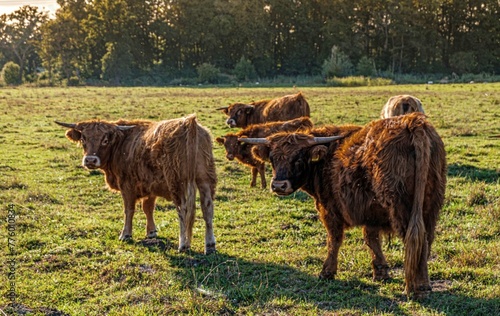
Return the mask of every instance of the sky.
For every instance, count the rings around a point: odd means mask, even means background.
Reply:
[[[56,10],[60,6],[57,4],[57,0],[0,0],[0,14],[7,14],[11,13],[16,10],[20,7],[25,5],[38,6],[40,10],[47,11],[51,12],[49,14],[53,16]]]

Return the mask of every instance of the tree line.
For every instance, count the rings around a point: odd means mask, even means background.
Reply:
[[[446,75],[472,73],[500,74],[500,12],[498,0],[221,0],[57,0],[60,7],[53,17],[33,6],[23,6],[13,13],[0,15],[0,68],[12,61],[18,66],[19,80],[32,81],[44,78],[50,82],[61,80],[80,82],[104,81],[110,84],[130,84],[135,82],[148,84],[163,83],[194,77],[206,82],[230,80],[244,81],[279,76],[347,76],[357,74],[369,76],[390,76],[396,74],[441,74]]]

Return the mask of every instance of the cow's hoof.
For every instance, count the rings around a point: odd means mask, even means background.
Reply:
[[[408,298],[408,299],[415,300],[419,301],[420,300],[426,299],[429,295],[431,293],[432,289],[429,285],[422,285],[418,287],[416,291],[408,293],[408,292],[406,289],[404,294],[406,294]]]
[[[132,235],[122,235],[124,234],[120,235],[119,240],[122,241],[130,241],[132,239]]]
[[[157,231],[155,230],[153,231],[151,231],[147,233],[147,238],[156,238],[157,236]]]
[[[389,271],[389,267],[387,266],[378,266],[374,268],[373,273],[373,278],[372,276],[373,281],[381,281],[386,280],[390,278],[388,271]]]
[[[335,273],[324,271],[322,271],[319,276],[320,279],[329,280],[334,280],[335,278]]]
[[[408,298],[412,300],[419,301],[423,300],[427,298],[431,292],[430,290],[426,291],[420,291],[412,293],[409,296],[408,294]]]
[[[188,252],[190,250],[190,246],[180,246],[178,249],[179,252]]]
[[[206,245],[205,248],[205,255],[208,255],[216,252],[216,248],[215,244],[209,244],[211,245]]]

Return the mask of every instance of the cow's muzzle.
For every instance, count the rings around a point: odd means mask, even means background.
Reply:
[[[290,181],[288,180],[284,180],[280,181],[272,179],[271,184],[271,190],[278,195],[288,195],[294,192]]]
[[[226,124],[233,128],[234,127],[236,127],[236,121],[234,119],[230,118],[231,119],[227,119]]]
[[[227,153],[226,158],[231,161],[234,160],[234,155],[232,154],[228,154]]]
[[[89,169],[95,169],[100,167],[101,165],[101,161],[99,157],[94,155],[88,155],[83,157],[82,164],[85,167]]]

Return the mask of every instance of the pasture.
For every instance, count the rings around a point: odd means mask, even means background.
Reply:
[[[419,85],[348,88],[108,88],[92,87],[70,88],[0,88],[0,313],[24,313],[41,315],[357,315],[500,315],[500,88],[498,84]],[[398,94],[411,94],[419,98],[446,145],[448,165],[448,179],[445,204],[438,223],[429,265],[433,293],[424,301],[408,301],[404,293],[402,240],[395,238],[385,241],[383,248],[390,266],[392,279],[384,283],[371,281],[370,257],[359,228],[348,230],[339,255],[339,271],[335,281],[318,280],[326,252],[326,232],[319,220],[312,199],[301,191],[283,199],[259,188],[250,188],[250,169],[224,157],[224,148],[214,142],[218,182],[215,204],[214,227],[218,253],[204,256],[204,225],[198,205],[192,247],[190,253],[178,253],[178,218],[172,203],[159,198],[155,213],[159,238],[145,239],[145,216],[139,209],[133,221],[134,239],[128,243],[117,240],[124,222],[121,196],[106,189],[102,173],[81,168],[82,150],[64,137],[65,129],[55,124],[54,119],[68,123],[93,118],[115,120],[119,118],[162,120],[196,113],[200,123],[210,129],[213,139],[231,131],[225,124],[225,116],[214,108],[238,101],[249,101],[291,94],[299,90],[303,92],[311,107],[311,118],[316,125],[352,123],[362,125],[379,117],[381,109],[389,97]],[[268,166],[267,181],[272,177]]]

